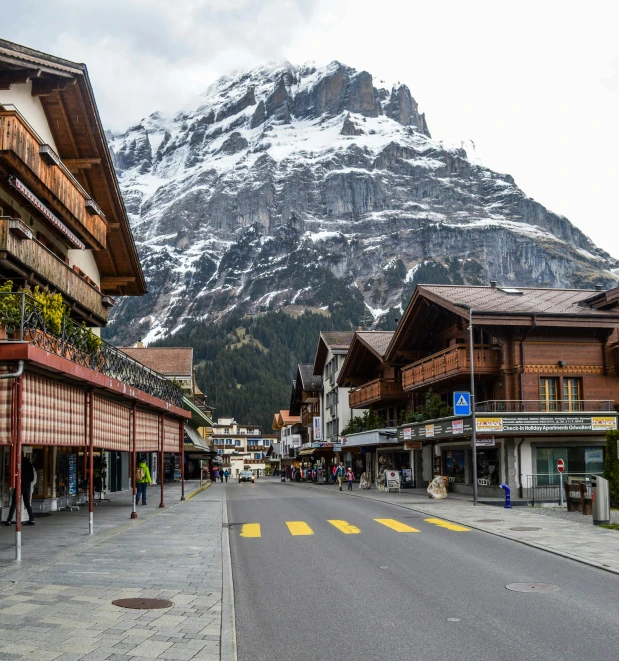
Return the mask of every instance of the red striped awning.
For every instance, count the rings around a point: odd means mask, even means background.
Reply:
[[[11,425],[12,405],[12,379],[4,379],[0,381],[0,445],[8,445],[12,443]]]
[[[179,422],[168,418],[164,418],[164,452],[179,453],[180,451],[180,443]]]
[[[52,380],[36,374],[25,372],[22,378],[23,390],[22,419],[22,443],[31,445],[83,446],[87,443],[85,410],[86,404],[86,394],[83,389],[58,381]]]
[[[131,409],[118,403],[95,395],[94,406],[94,446],[105,450],[131,452]]]
[[[159,415],[153,414],[141,410],[137,410],[136,415],[136,452],[144,452],[148,451],[155,452],[159,450]]]

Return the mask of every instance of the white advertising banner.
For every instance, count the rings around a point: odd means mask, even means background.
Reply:
[[[321,432],[321,417],[316,415],[313,419],[313,435],[314,441],[322,441]]]

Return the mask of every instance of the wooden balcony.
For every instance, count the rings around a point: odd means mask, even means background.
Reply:
[[[415,362],[402,369],[402,386],[405,391],[410,391],[420,387],[428,386],[439,381],[467,375],[470,371],[469,345],[459,344],[434,354],[424,359]],[[501,357],[501,351],[499,347],[488,345],[474,345],[474,370],[476,375],[500,375]]]
[[[400,383],[392,379],[379,378],[353,389],[349,391],[349,404],[350,408],[364,408],[371,404],[379,402],[401,401],[408,399]]]
[[[313,425],[313,418],[320,415],[319,412],[309,411],[306,410],[301,413],[301,423],[302,427],[307,427]]]
[[[103,294],[56,255],[34,238],[22,238],[9,228],[12,219],[0,216],[0,265],[28,278],[33,274],[33,279],[43,285],[49,285],[51,289],[58,290],[69,302],[73,302],[93,315],[101,322],[108,322],[108,306],[112,303],[111,299]]]
[[[101,249],[106,247],[106,220],[97,205],[64,165],[48,144],[47,146],[17,110],[1,110],[0,115],[0,161],[9,172],[21,178],[28,187],[46,204],[66,222],[70,229],[82,236],[90,248]]]

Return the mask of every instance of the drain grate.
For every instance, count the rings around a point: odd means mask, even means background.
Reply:
[[[173,607],[174,603],[168,600],[149,598],[126,598],[113,601],[112,604],[123,608],[134,609],[161,609]]]
[[[514,531],[537,531],[542,529],[538,527],[531,527],[523,526],[521,527],[515,527],[509,528],[509,530]]]
[[[498,519],[480,519],[482,520],[478,520],[475,522],[484,523],[494,523],[501,522],[504,520]]]
[[[506,585],[506,588],[509,590],[519,592],[552,592],[559,591],[561,588],[555,585],[542,583],[515,583]]]

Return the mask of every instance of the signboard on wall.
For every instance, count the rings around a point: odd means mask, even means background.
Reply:
[[[478,436],[476,439],[476,447],[495,447],[495,440],[494,436]]]
[[[476,415],[475,422],[477,433],[488,436],[518,434],[527,434],[540,435],[558,433],[598,433],[618,429],[617,415],[591,415],[560,413],[555,414],[537,413],[539,414],[487,415]],[[464,418],[439,420],[432,423],[421,423],[406,425],[398,428],[397,436],[399,442],[448,439],[472,435],[472,417]]]
[[[422,449],[422,445],[421,441],[410,441],[404,443],[404,449],[407,450],[420,450]]]
[[[321,417],[316,415],[313,419],[313,437],[315,441],[322,441],[321,434]]]

